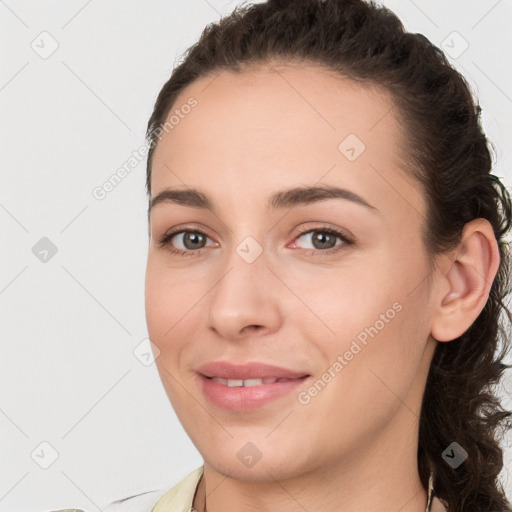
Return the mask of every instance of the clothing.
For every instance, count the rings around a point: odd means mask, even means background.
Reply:
[[[203,474],[204,467],[203,465],[190,473],[183,479],[170,489],[159,490],[151,491],[131,497],[116,501],[102,507],[103,512],[190,512],[192,508],[193,498],[201,477]]]
[[[204,465],[193,471],[169,490],[159,490],[151,491],[121,500],[116,501],[102,507],[103,512],[191,512],[194,495],[204,470]],[[446,512],[446,508],[442,504],[439,499],[434,496],[430,512]],[[57,512],[84,512],[74,509],[65,509]]]

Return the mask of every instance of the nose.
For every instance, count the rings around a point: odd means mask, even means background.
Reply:
[[[268,266],[268,262],[264,251],[251,263],[251,258],[247,258],[243,250],[246,247],[242,243],[238,250],[234,249],[225,263],[213,288],[209,294],[209,328],[215,331],[218,335],[227,340],[238,341],[256,336],[262,336],[277,331],[282,321],[282,313],[278,304],[283,303],[279,299],[282,285]]]

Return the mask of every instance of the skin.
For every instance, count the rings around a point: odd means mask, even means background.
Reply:
[[[204,474],[193,507],[202,511],[206,491],[208,511],[316,510],[424,512],[428,496],[419,479],[417,457],[419,415],[427,374],[436,344],[453,339],[469,327],[483,307],[499,262],[496,242],[487,221],[479,219],[467,225],[459,249],[437,258],[431,274],[421,232],[426,213],[423,192],[407,171],[407,156],[400,142],[405,140],[390,97],[382,90],[340,78],[312,66],[276,63],[265,67],[254,67],[238,75],[226,71],[197,80],[180,93],[173,110],[193,96],[199,104],[161,139],[155,151],[152,170],[152,198],[165,188],[196,187],[210,197],[216,213],[173,203],[160,203],[151,210],[145,298],[149,336],[160,352],[155,361],[164,387],[181,424],[204,459]],[[396,302],[402,307],[307,405],[299,402],[296,395],[312,386],[311,378],[298,390],[251,413],[227,412],[212,405],[202,393],[196,369],[207,362],[222,359],[236,362],[261,361],[311,374],[313,381],[321,377],[362,331],[375,323]],[[375,209],[337,198],[278,211],[266,209],[266,201],[273,192],[295,186],[322,185],[340,186],[360,195]],[[204,230],[209,236],[194,257],[171,254],[170,247],[187,250],[181,233],[163,248],[157,241],[173,227]],[[328,226],[350,233],[355,243],[346,246],[340,239],[329,239],[341,249],[326,255],[310,234],[301,234],[297,229],[321,229]],[[355,161],[348,160],[337,147],[348,134],[356,134],[367,148]],[[248,264],[235,250],[248,235],[261,245],[262,255]],[[249,441],[261,451],[261,459],[250,468],[241,463],[236,453]]]

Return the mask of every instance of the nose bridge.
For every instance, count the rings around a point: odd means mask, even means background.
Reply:
[[[270,263],[268,259],[271,249],[268,245],[269,233],[269,228],[267,223],[263,221],[264,218],[262,212],[256,209],[250,209],[251,205],[247,205],[244,209],[244,216],[236,216],[230,219],[225,219],[228,226],[231,221],[230,233],[225,248],[229,251],[225,256],[224,263],[227,269],[233,268],[238,273],[242,272],[249,280],[254,279],[254,275],[259,274],[260,276],[268,271],[265,265]]]
[[[271,281],[276,279],[267,267],[269,263],[263,244],[252,235],[240,236],[233,230],[233,245],[222,266],[224,271],[214,287],[210,296],[209,313],[209,319],[211,326],[227,337],[237,337],[244,327],[257,325],[273,330],[277,327],[277,323],[280,316],[276,299],[276,286]]]
[[[219,282],[217,288],[229,295],[235,294],[231,298],[243,304],[249,301],[260,300],[269,300],[269,294],[270,288],[266,282],[269,272],[266,266],[268,263],[265,250],[262,244],[253,235],[242,236],[242,240],[237,243],[235,238],[229,253],[224,262],[224,268],[226,271],[223,278]]]

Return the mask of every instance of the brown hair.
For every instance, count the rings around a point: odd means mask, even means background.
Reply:
[[[473,324],[462,336],[448,343],[438,343],[432,361],[423,398],[419,427],[418,468],[423,485],[427,489],[429,474],[433,472],[435,494],[444,502],[450,512],[475,511],[512,511],[498,478],[503,466],[503,453],[499,443],[499,434],[511,427],[506,419],[511,413],[503,409],[494,389],[508,365],[503,363],[511,344],[505,327],[512,317],[504,301],[510,290],[510,261],[508,245],[504,241],[512,223],[510,195],[499,179],[491,173],[492,162],[487,140],[480,123],[481,109],[473,100],[468,83],[449,63],[442,51],[421,34],[407,33],[397,16],[387,8],[362,0],[269,0],[264,3],[239,6],[228,16],[206,27],[197,43],[189,48],[158,95],[147,129],[149,146],[146,191],[151,194],[151,162],[161,129],[179,93],[196,79],[224,70],[240,72],[256,64],[279,60],[317,64],[339,76],[383,87],[390,92],[403,125],[411,173],[423,187],[427,201],[427,215],[423,235],[429,257],[457,248],[465,223],[481,217],[491,222],[499,247],[501,261],[485,307]],[[463,464],[454,469],[443,460],[442,453],[454,440],[469,453]]]

